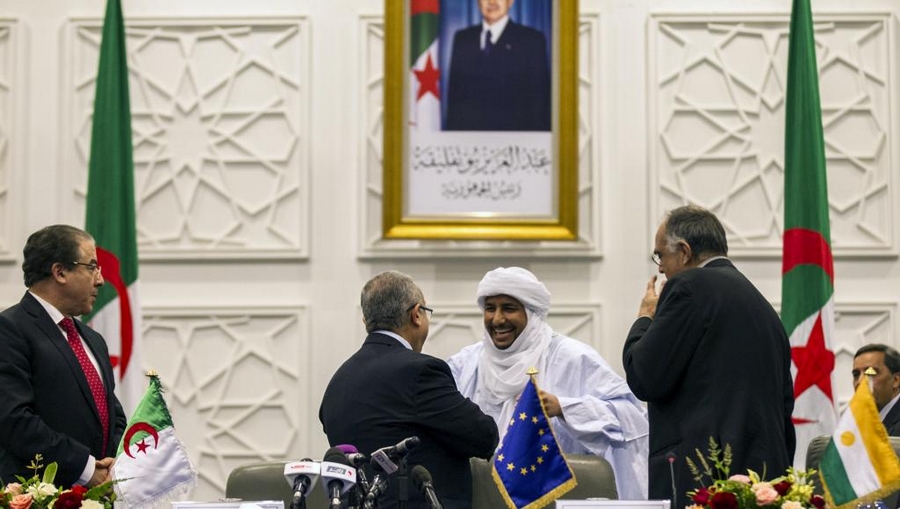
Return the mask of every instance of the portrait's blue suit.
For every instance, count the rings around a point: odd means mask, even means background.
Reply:
[[[109,419],[109,436],[105,445],[99,414],[86,378],[78,360],[63,334],[47,312],[29,292],[20,301],[0,314],[0,405],[0,476],[4,482],[15,481],[14,474],[27,477],[34,474],[25,468],[37,453],[42,454],[44,466],[54,461],[58,464],[57,485],[67,487],[76,482],[86,466],[89,454],[98,459],[115,454],[126,424],[126,417],[114,393],[115,383],[107,345],[100,334],[76,320],[76,327],[99,365],[99,373],[105,385]]]
[[[454,35],[448,87],[446,130],[497,131],[549,131],[551,127],[551,83],[547,44],[544,34],[538,30],[515,23],[510,20],[488,54],[481,49],[481,24],[462,29]]]

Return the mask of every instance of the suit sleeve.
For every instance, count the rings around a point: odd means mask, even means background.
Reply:
[[[16,326],[4,315],[0,320],[0,386],[3,392],[0,405],[0,448],[17,460],[22,461],[21,472],[36,454],[40,454],[49,461],[56,461],[59,468],[57,480],[67,485],[78,479],[84,469],[90,455],[89,447],[50,428],[36,413],[36,396],[31,381],[32,347]]]
[[[491,417],[484,414],[474,402],[462,396],[457,389],[448,365],[439,359],[429,359],[418,373],[415,394],[416,413],[418,424],[432,431],[435,438],[446,450],[455,451],[465,457],[478,457],[487,459],[491,457],[499,441],[499,435],[496,425]]]
[[[673,279],[664,287],[654,319],[640,318],[634,323],[624,346],[623,361],[628,385],[639,399],[650,402],[664,399],[675,390],[688,367],[703,334],[703,317],[699,315],[699,308],[688,283],[682,279]]]

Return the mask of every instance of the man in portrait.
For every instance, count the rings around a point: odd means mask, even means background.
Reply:
[[[449,74],[445,130],[462,131],[549,131],[551,127],[551,83],[547,41],[542,31],[511,21],[509,11],[515,0],[476,0],[482,16],[482,23],[459,30],[454,34]]]

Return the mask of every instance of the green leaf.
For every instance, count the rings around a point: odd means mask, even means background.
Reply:
[[[56,474],[58,469],[58,466],[56,462],[51,462],[45,469],[43,475],[43,483],[53,484],[55,479]]]

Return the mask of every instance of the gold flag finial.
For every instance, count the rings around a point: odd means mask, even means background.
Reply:
[[[157,377],[160,375],[153,369],[151,369],[147,371],[145,376],[150,377]]]
[[[872,367],[870,365],[864,372],[865,375],[870,376],[875,376],[877,375],[877,371]]]
[[[540,372],[534,367],[530,367],[525,373],[532,377],[538,374]]]

